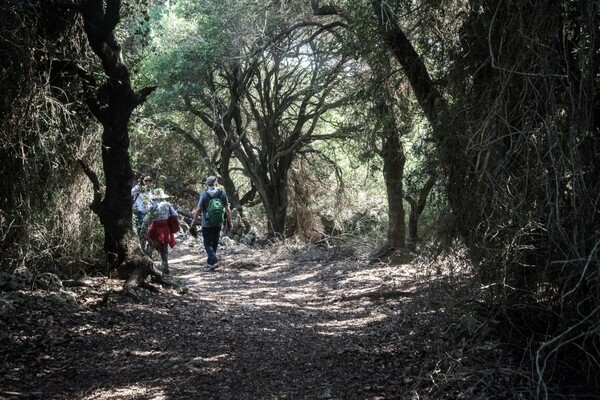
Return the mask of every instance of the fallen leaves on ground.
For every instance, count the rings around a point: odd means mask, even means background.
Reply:
[[[504,357],[491,341],[484,354],[477,354],[468,346],[469,332],[462,338],[455,335],[464,331],[463,316],[453,315],[446,297],[437,302],[431,285],[435,280],[416,264],[398,266],[370,263],[355,256],[344,256],[313,248],[295,251],[280,247],[239,251],[234,248],[221,250],[224,261],[215,272],[204,271],[205,256],[197,246],[180,245],[170,253],[171,274],[185,281],[185,292],[165,288],[141,302],[133,300],[120,291],[123,282],[102,277],[87,278],[83,285],[71,288],[77,297],[78,309],[15,303],[15,310],[1,315],[0,342],[0,398],[105,399],[386,399],[495,398],[509,398],[500,374],[491,363]],[[22,291],[23,296],[44,296],[40,291]],[[460,329],[448,329],[458,323]]]

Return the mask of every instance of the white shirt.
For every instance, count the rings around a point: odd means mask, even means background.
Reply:
[[[141,186],[138,184],[133,187],[131,191],[132,200],[134,201],[135,209],[141,212],[145,212],[149,207],[151,205],[151,201],[149,193],[146,188]]]

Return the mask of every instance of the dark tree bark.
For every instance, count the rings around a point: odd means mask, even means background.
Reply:
[[[379,24],[381,34],[384,41],[388,46],[402,67],[420,105],[427,118],[433,126],[438,124],[438,116],[443,113],[446,107],[445,101],[434,85],[432,80],[424,63],[405,34],[396,22],[393,14],[388,5],[383,0],[373,0],[372,3],[377,20]]]
[[[406,262],[406,230],[403,181],[404,177],[404,168],[406,160],[403,147],[400,139],[402,134],[397,122],[393,107],[393,99],[383,73],[382,66],[376,62],[371,62],[372,69],[379,84],[375,101],[378,130],[377,134],[381,135],[381,149],[379,153],[383,161],[383,173],[387,196],[389,221],[387,235],[387,241],[384,247],[374,253],[375,258],[380,259],[390,256],[394,262]]]
[[[394,56],[400,64],[409,82],[417,100],[432,128],[438,158],[442,172],[442,176],[447,189],[448,200],[454,212],[462,218],[455,220],[457,230],[466,238],[470,238],[470,234],[478,224],[481,214],[478,203],[465,204],[465,194],[473,190],[473,182],[472,169],[468,161],[464,156],[464,148],[461,141],[459,124],[463,122],[456,116],[450,114],[447,102],[435,86],[423,61],[408,38],[398,24],[391,9],[383,0],[372,0],[372,6],[379,25],[379,30],[383,41],[389,48]]]
[[[416,199],[409,195],[405,195],[405,198],[410,205],[410,209],[408,225],[408,231],[407,246],[409,250],[413,252],[416,251],[416,247],[418,240],[418,221],[426,205],[429,194],[434,186],[436,180],[435,176],[430,176],[419,192],[419,197]]]
[[[98,88],[95,96],[87,99],[91,111],[102,125],[102,157],[106,186],[104,198],[98,202],[98,197],[93,208],[99,217],[105,232],[104,248],[109,266],[119,270],[119,275],[124,278],[129,277],[128,285],[134,286],[141,283],[152,270],[152,261],[142,252],[137,238],[132,229],[131,184],[133,177],[129,153],[129,140],[128,124],[131,113],[140,104],[154,91],[155,87],[145,88],[138,92],[132,90],[128,71],[122,60],[121,49],[115,39],[113,32],[119,20],[120,0],[84,0],[81,4],[85,32],[92,50],[100,59],[108,80]]]
[[[389,224],[387,236],[387,244],[392,248],[398,250],[404,250],[406,242],[405,215],[405,211],[403,201],[404,193],[403,189],[404,167],[406,159],[403,150],[397,131],[390,131],[388,136],[384,137],[383,144],[382,155],[384,163],[383,170],[389,208],[388,214],[389,218]]]

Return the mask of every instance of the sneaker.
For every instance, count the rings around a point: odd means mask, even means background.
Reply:
[[[213,271],[219,266],[219,262],[214,263],[216,264],[208,264],[207,266],[207,270],[209,271]]]
[[[160,270],[165,274],[170,274],[169,266],[163,262],[162,264],[161,262],[161,266]]]

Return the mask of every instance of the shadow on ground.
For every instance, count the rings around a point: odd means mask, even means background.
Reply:
[[[426,291],[433,280],[424,278],[416,266],[371,265],[355,257],[338,259],[325,252],[295,254],[280,247],[260,250],[234,248],[223,250],[224,264],[214,272],[203,271],[204,255],[197,244],[188,241],[180,244],[170,255],[172,274],[186,280],[188,292],[184,294],[166,289],[142,302],[135,302],[117,293],[102,303],[102,297],[111,289],[119,289],[121,282],[97,278],[79,292],[80,310],[73,312],[56,309],[27,309],[5,318],[6,331],[1,340],[2,374],[0,381],[0,398],[100,399],[349,399],[448,398],[447,388],[436,388],[434,377],[442,371],[435,365],[443,349],[433,344],[430,338],[444,336],[443,327],[430,318],[446,319],[447,299],[436,302]],[[497,377],[491,373],[481,392]],[[459,341],[458,337],[447,337],[448,343]],[[414,387],[429,388],[417,393]]]

